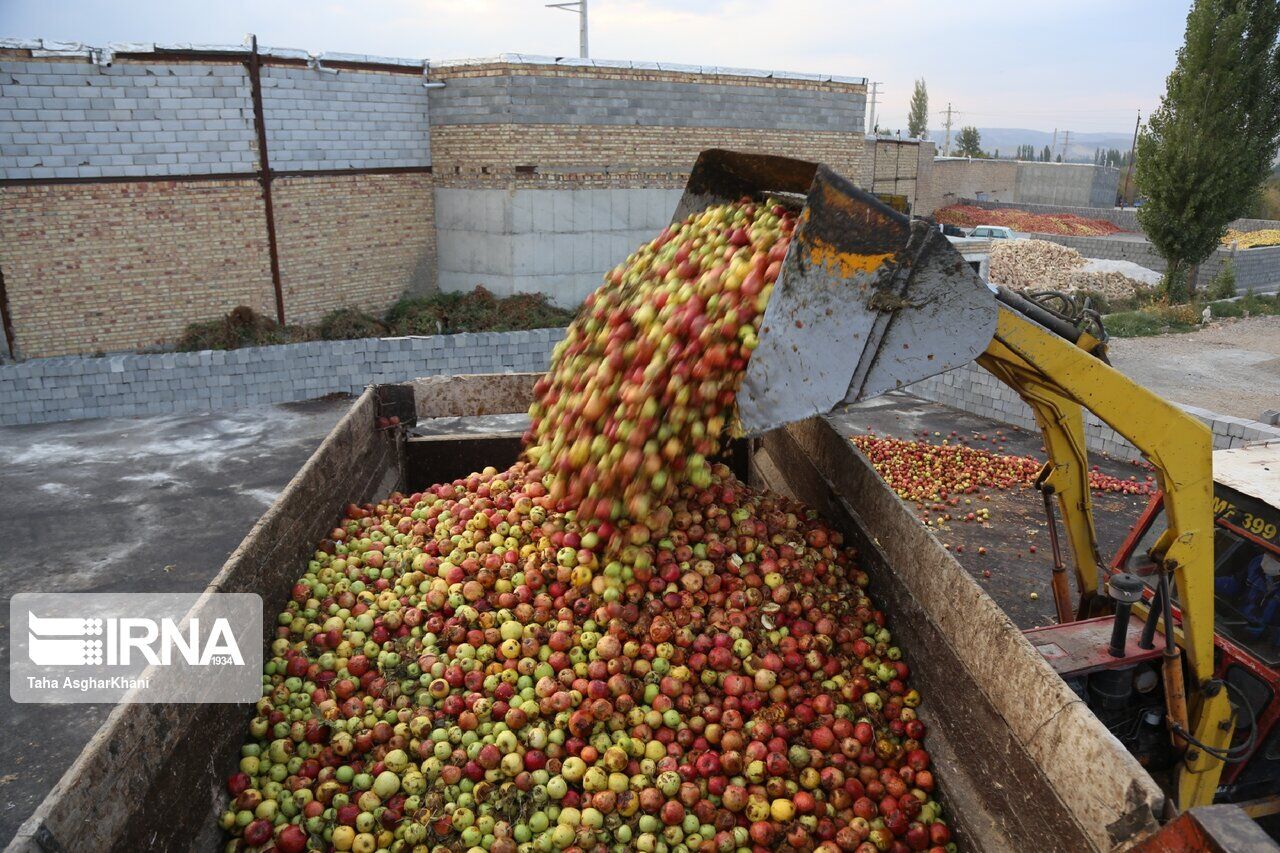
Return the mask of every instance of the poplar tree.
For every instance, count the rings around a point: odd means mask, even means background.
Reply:
[[[928,129],[928,96],[925,82],[923,78],[915,81],[913,93],[911,100],[908,121],[908,133],[911,138],[922,139],[927,137]]]
[[[1171,297],[1181,296],[1181,281],[1187,280],[1186,295],[1195,298],[1195,269],[1216,250],[1229,222],[1245,213],[1270,170],[1280,139],[1280,4],[1273,0],[1197,0],[1188,15],[1184,41],[1166,84],[1166,93],[1138,139],[1135,176],[1145,200],[1137,215],[1145,233],[1167,263],[1166,286]]]

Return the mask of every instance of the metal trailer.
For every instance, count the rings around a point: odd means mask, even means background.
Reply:
[[[1034,650],[1015,625],[882,481],[870,465],[830,423],[817,416],[733,445],[726,453],[738,476],[803,500],[844,532],[871,577],[873,597],[886,612],[913,667],[941,791],[961,849],[982,851],[1066,851],[1123,849],[1155,837],[1170,813],[1166,798],[1154,781]],[[436,377],[366,389],[245,538],[207,588],[211,592],[254,592],[264,598],[264,637],[270,632],[297,576],[344,506],[464,476],[487,465],[506,466],[519,454],[518,431],[428,435],[420,426],[432,419],[525,412],[530,402],[535,374]],[[219,850],[225,842],[216,818],[226,802],[224,777],[234,766],[253,708],[239,705],[121,704],[9,845],[9,851]],[[1253,822],[1214,806],[1191,828],[1183,827],[1180,838],[1241,833],[1242,845],[1269,844]],[[378,427],[379,419],[394,416],[400,425]]]

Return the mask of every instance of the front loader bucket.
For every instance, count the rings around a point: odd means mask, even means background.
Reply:
[[[712,204],[770,196],[801,207],[797,229],[763,318],[758,346],[751,357],[737,401],[739,418],[746,434],[755,434],[907,385],[969,362],[985,351],[994,333],[998,309],[993,292],[937,229],[899,214],[824,165],[793,159],[712,149],[700,153],[675,214],[675,222]]]

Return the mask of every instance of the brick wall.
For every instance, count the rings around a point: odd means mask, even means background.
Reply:
[[[0,268],[4,273],[19,355],[26,357],[131,350],[173,341],[191,320],[218,316],[243,303],[269,315],[274,311],[260,187],[256,181],[238,179],[195,182],[170,181],[0,187]]]
[[[421,167],[430,165],[430,154],[427,94],[421,75],[409,73],[382,73],[268,66],[262,70],[262,92],[270,162],[275,171]]]
[[[406,292],[423,293],[434,289],[436,277],[436,237],[431,174],[369,174],[279,178],[273,183],[283,288],[289,317],[292,322],[310,322],[337,308],[354,307],[380,315]]]
[[[617,172],[662,172],[680,177],[671,181],[681,186],[701,149],[722,147],[824,161],[846,175],[859,176],[864,155],[861,134],[836,132],[775,130],[764,128],[682,128],[671,126],[618,126],[604,131],[592,126],[489,124],[485,125],[432,125],[433,171],[442,182],[460,175],[489,184],[513,174],[516,166],[534,167],[539,174],[556,170],[582,171],[607,169]]]
[[[668,186],[680,186],[699,151],[711,147],[727,147],[822,160],[850,176],[860,175],[866,88],[862,79],[666,67],[656,64],[531,60],[432,64],[431,77],[447,85],[429,92],[433,167],[439,179],[459,186],[458,177],[475,180],[475,185],[495,185],[519,168],[526,174],[610,171],[610,186],[626,186],[621,173],[669,173]]]
[[[25,58],[0,62],[0,179],[168,176],[207,173],[251,172],[256,168],[255,137],[248,79],[244,66],[233,63],[201,63],[164,64],[121,61],[105,68],[85,61]]]

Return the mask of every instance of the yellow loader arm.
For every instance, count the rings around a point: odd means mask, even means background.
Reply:
[[[1175,636],[1185,655],[1190,685],[1190,701],[1184,691],[1180,660],[1165,664],[1165,682],[1169,721],[1189,731],[1196,740],[1218,749],[1226,748],[1233,734],[1232,711],[1225,691],[1212,682],[1214,617],[1211,431],[1200,422],[1089,353],[1098,342],[1085,332],[1074,344],[1002,304],[991,344],[977,362],[1018,393],[1032,409],[1045,439],[1049,460],[1040,480],[1055,492],[1075,559],[1076,578],[1083,608],[1096,593],[1100,566],[1088,484],[1088,464],[1084,438],[1083,409],[1087,409],[1135,446],[1153,465],[1163,496],[1169,526],[1153,550],[1153,559],[1177,584],[1182,626]],[[1190,746],[1178,774],[1177,806],[1182,810],[1212,802],[1224,762]]]

